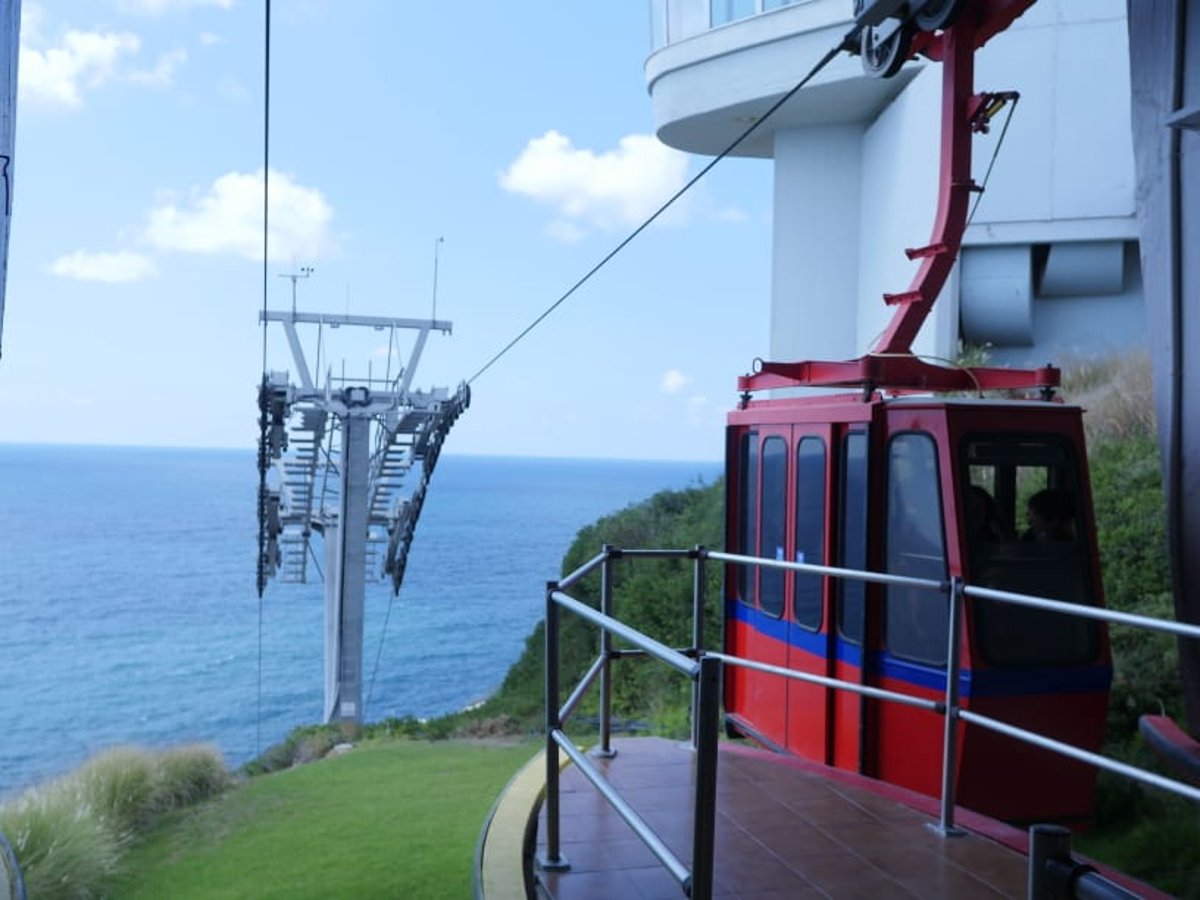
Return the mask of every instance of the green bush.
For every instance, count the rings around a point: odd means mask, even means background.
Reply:
[[[257,757],[243,765],[242,772],[247,775],[254,776],[287,769],[293,766],[321,759],[337,744],[358,739],[361,734],[360,727],[348,722],[302,726],[294,729],[278,744],[273,745]]]
[[[1170,592],[1171,584],[1167,553],[1165,501],[1157,442],[1148,434],[1122,440],[1100,440],[1090,448],[1089,461],[1097,527],[1098,547],[1102,564],[1106,599],[1109,606],[1128,611],[1134,610],[1148,598]]]
[[[187,807],[220,793],[232,784],[232,779],[217,750],[213,747],[202,745],[188,745],[165,750],[157,756],[158,770],[156,790],[157,805],[160,811]]]

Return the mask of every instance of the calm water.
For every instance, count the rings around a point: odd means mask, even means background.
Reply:
[[[253,510],[257,479],[252,452],[0,445],[0,715],[0,795],[67,769],[102,747],[125,742],[156,745],[193,740],[215,742],[236,765],[298,725],[318,721],[322,711],[322,586],[269,583],[262,606],[262,692],[259,700],[259,605],[253,586],[257,528]],[[603,515],[662,490],[715,479],[718,464],[487,458],[445,455],[438,467],[414,542],[403,590],[393,605],[384,641],[380,641],[391,592],[383,585],[368,588],[365,634],[365,685],[383,648],[366,712],[370,721],[392,715],[432,716],[460,708],[494,691],[541,613],[542,591],[578,530]]]

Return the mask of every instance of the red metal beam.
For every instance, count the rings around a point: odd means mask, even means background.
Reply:
[[[1036,0],[976,0],[968,5],[953,26],[937,34],[921,33],[914,43],[914,50],[943,64],[942,118],[938,207],[930,241],[925,247],[907,250],[908,258],[923,260],[914,278],[905,292],[883,295],[886,304],[899,306],[888,326],[867,357],[844,362],[765,363],[759,373],[739,378],[740,391],[799,386],[869,387],[898,392],[939,390],[962,391],[1019,388],[1049,388],[1059,385],[1058,369],[1016,370],[981,368],[971,370],[940,367],[924,363],[911,354],[911,345],[942,290],[961,248],[971,193],[977,189],[971,178],[971,144],[974,131],[986,130],[991,104],[999,95],[973,93],[975,51],[1031,7]]]
[[[943,62],[942,122],[938,208],[932,235],[926,247],[907,251],[910,258],[922,258],[922,264],[908,289],[900,294],[884,294],[885,304],[900,305],[887,329],[871,351],[875,353],[908,353],[919,330],[940,293],[958,255],[966,225],[970,194],[976,188],[971,178],[972,133],[987,127],[981,113],[990,102],[990,95],[974,95],[974,52],[1032,5],[1035,0],[978,0],[968,5],[953,26],[937,35],[924,37],[922,53]]]
[[[1030,369],[1014,369],[995,367],[952,368],[928,363],[910,354],[884,356],[869,354],[858,359],[840,362],[805,361],[788,363],[764,362],[757,373],[739,377],[738,389],[745,392],[794,387],[812,387],[881,389],[895,393],[952,391],[957,392],[980,392],[990,390],[1031,389],[1053,389],[1060,384],[1060,370],[1052,366]]]

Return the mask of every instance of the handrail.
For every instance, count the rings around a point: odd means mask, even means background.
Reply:
[[[999,601],[1064,614],[1145,628],[1182,637],[1200,639],[1200,626],[1160,619],[1098,607],[1088,606],[1070,602],[983,587],[964,587],[964,594],[969,597]]]
[[[26,900],[26,890],[22,871],[18,860],[11,844],[2,832],[0,832],[0,876],[3,880],[0,885],[11,900]]]
[[[695,677],[700,666],[690,658],[626,625],[616,619],[598,612],[585,604],[558,590],[551,590],[550,595],[554,602],[602,628],[612,634],[635,645],[657,659],[689,677]]]
[[[618,814],[646,844],[648,848],[681,884],[687,881],[690,875],[686,865],[679,860],[636,812],[620,795],[603,775],[562,731],[556,731],[550,736],[554,741],[613,807]]]
[[[1075,759],[1173,793],[1177,793],[1191,800],[1200,801],[1200,789],[1133,766],[1109,759],[1101,754],[1097,754],[1025,729],[1017,727],[996,719],[966,710],[959,710],[956,715],[960,719],[1025,742]]]
[[[559,749],[563,751],[675,879],[685,895],[702,900],[711,899],[715,818],[717,735],[720,711],[721,661],[709,657],[696,661],[611,617],[610,563],[620,552],[606,545],[601,554],[571,576],[602,565],[602,611],[598,612],[560,590],[561,583],[547,582],[545,639],[546,667],[546,852],[537,859],[543,870],[565,870],[571,865],[561,853],[559,810]],[[608,666],[612,654],[610,640],[614,635],[631,643],[641,651],[691,678],[694,682],[695,744],[697,751],[691,870],[677,857],[563,731],[563,725],[597,675],[601,676],[601,757],[614,755],[608,745],[611,715]],[[559,630],[559,607],[563,608],[602,628],[602,651],[560,709],[558,704]],[[694,559],[697,567],[694,614],[703,616],[703,592],[699,584],[703,563],[699,548],[685,554]],[[652,554],[659,557],[681,555],[668,550]]]
[[[939,701],[935,701],[847,681],[755,661],[715,651],[706,651],[706,657],[719,659],[727,665],[780,675],[782,677],[847,691],[876,699],[892,700],[898,703],[940,713],[945,712],[945,704]]]
[[[740,667],[942,714],[945,720],[940,818],[935,830],[946,836],[963,833],[954,826],[954,771],[958,721],[969,723],[1200,802],[1200,789],[959,707],[961,609],[968,599],[1001,602],[1200,639],[1198,626],[1018,593],[967,585],[958,577],[942,581],[712,551],[698,546],[690,550],[622,549],[606,545],[599,554],[562,580],[546,585],[547,851],[537,862],[545,870],[570,868],[560,851],[558,777],[561,748],[676,879],[690,898],[711,898],[712,881],[720,673],[724,666]],[[943,595],[949,600],[945,699],[933,700],[764,663],[705,648],[703,621],[704,599],[704,566],[707,560],[803,572],[871,583],[912,587]],[[692,866],[689,871],[561,729],[597,677],[600,681],[600,744],[593,754],[611,757],[611,662],[632,654],[651,656],[693,680],[692,744],[697,754]],[[694,560],[693,647],[677,651],[621,622],[612,613],[612,563],[618,559],[687,558]],[[568,610],[601,629],[601,651],[561,708],[558,704],[558,611]],[[563,591],[600,567],[601,571],[601,608],[600,612]],[[1040,868],[1071,866],[1068,844],[1065,858],[1058,849],[1053,859],[1030,852],[1030,889],[1047,876]],[[1089,896],[1111,896],[1102,893],[1107,882],[1097,876],[1088,880]],[[632,644],[637,650],[619,652],[611,647],[613,636]]]
[[[581,579],[607,560],[608,554],[605,550],[600,553],[563,578],[558,583],[558,587],[564,590],[572,586]]]
[[[788,570],[798,572],[839,577],[862,582],[914,587],[947,592],[950,582],[886,573],[842,568],[735,554],[717,551],[707,551],[707,557],[714,560]]]

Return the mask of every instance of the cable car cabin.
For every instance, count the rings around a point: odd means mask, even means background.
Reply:
[[[960,575],[969,584],[1100,606],[1102,601],[1080,409],[1052,402],[905,397],[885,399],[875,392],[865,403],[861,394],[750,401],[727,417],[727,542],[731,552],[941,580]],[[949,605],[944,594],[754,566],[731,566],[725,576],[725,652],[754,660],[936,700],[944,699]],[[966,599],[961,639],[961,707],[1098,752],[1102,741],[1111,671],[1107,634],[1101,623],[1012,605]],[[940,790],[943,718],[929,711],[740,668],[727,668],[725,698],[729,727],[770,747],[936,796]],[[1011,822],[1084,820],[1091,815],[1095,769],[963,722],[959,732],[956,791],[960,805]]]

